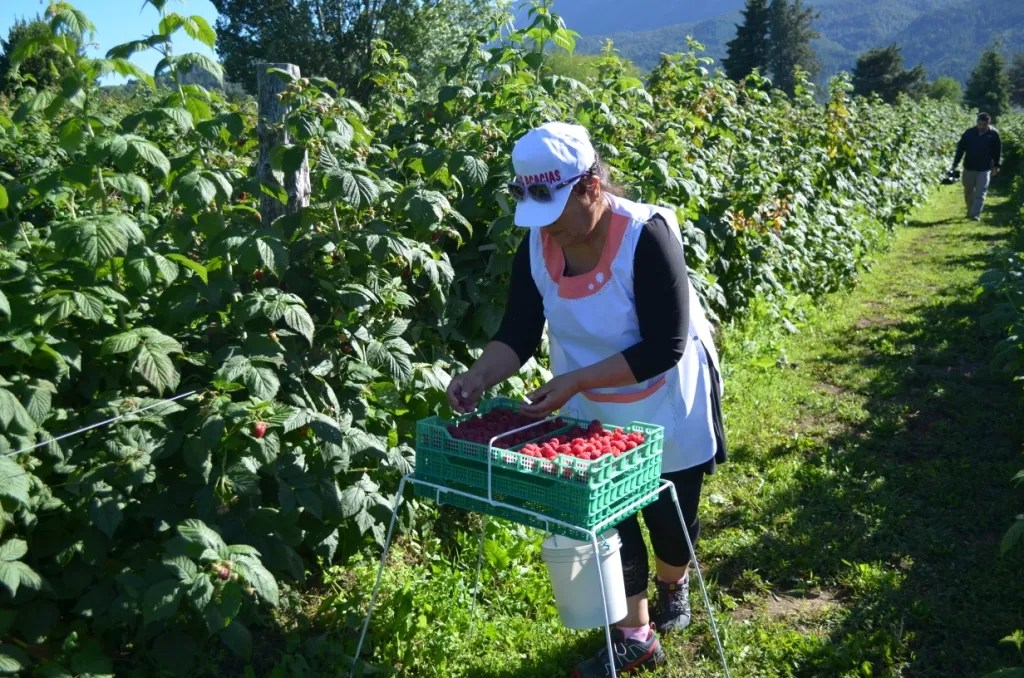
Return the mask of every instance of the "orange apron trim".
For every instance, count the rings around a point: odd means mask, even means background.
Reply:
[[[565,264],[564,254],[561,247],[549,236],[541,230],[542,254],[548,274],[558,287],[558,293],[561,298],[576,299],[584,298],[599,292],[611,279],[611,265],[618,253],[629,223],[629,217],[613,212],[609,225],[609,229],[600,259],[594,269],[586,273],[574,276],[564,276]]]
[[[637,402],[650,396],[663,386],[666,382],[666,377],[662,374],[646,388],[640,391],[625,393],[608,393],[589,391],[581,392],[584,397],[593,402],[614,403],[625,404]]]

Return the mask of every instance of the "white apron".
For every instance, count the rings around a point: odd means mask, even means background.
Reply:
[[[552,371],[556,376],[594,364],[641,341],[633,288],[634,252],[645,223],[656,213],[664,217],[676,238],[682,243],[678,222],[671,210],[608,195],[613,213],[600,262],[593,270],[580,276],[564,277],[565,260],[561,248],[539,228],[529,233],[531,273],[543,300],[548,327]],[[705,463],[716,454],[709,359],[719,376],[718,358],[703,309],[692,285],[689,285],[689,330],[684,354],[675,367],[640,384],[583,392],[570,399],[560,412],[581,419],[598,419],[605,423],[625,426],[635,421],[664,426],[665,434],[662,473],[685,469]]]

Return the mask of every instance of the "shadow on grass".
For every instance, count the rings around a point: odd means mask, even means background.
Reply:
[[[1001,558],[998,544],[1019,506],[1020,494],[1010,479],[1022,467],[1018,388],[988,368],[992,347],[1002,336],[984,334],[980,323],[987,301],[972,299],[971,285],[935,291],[943,303],[931,300],[903,312],[904,322],[853,327],[802,369],[817,370],[828,392],[840,393],[850,378],[870,369],[873,378],[856,389],[867,396],[865,424],[846,428],[809,450],[806,441],[767,452],[769,457],[800,453],[806,456],[790,492],[773,496],[759,514],[732,513],[722,519],[762,534],[754,544],[733,550],[715,564],[713,573],[722,587],[742,587],[743,574],[753,568],[777,590],[799,589],[812,580],[843,600],[847,611],[835,623],[829,641],[794,659],[797,676],[831,676],[872,669],[872,675],[935,676],[977,676],[1015,663],[1013,654],[999,647],[999,639],[1024,625],[1024,587],[1020,574],[1024,561],[1020,551]],[[983,272],[995,259],[991,253],[953,258],[950,263]],[[989,211],[990,226],[1004,226],[1015,207],[1002,203]],[[936,229],[935,238],[951,237],[942,226],[956,219],[913,223],[912,227]],[[1000,230],[977,237],[993,243],[1004,238]],[[736,449],[736,457],[751,457],[750,450]]]
[[[571,674],[575,664],[586,659],[603,646],[605,637],[602,630],[579,635],[573,639],[538,655],[524,660],[514,667],[497,669],[485,666],[469,666],[466,675],[471,675],[475,678],[532,678],[563,677]]]

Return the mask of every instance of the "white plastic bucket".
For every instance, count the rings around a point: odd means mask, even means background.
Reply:
[[[608,608],[607,621],[613,624],[626,616],[627,609],[620,553],[621,540],[616,530],[612,529],[599,536],[597,540],[599,557],[595,559],[593,545],[590,541],[581,541],[558,535],[551,535],[542,542],[542,558],[547,565],[558,611],[564,626],[575,629],[603,627],[606,622],[602,601],[598,562],[603,579],[604,595]]]

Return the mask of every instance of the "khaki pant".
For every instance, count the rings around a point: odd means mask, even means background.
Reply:
[[[991,172],[987,171],[964,170],[961,179],[964,190],[964,196],[968,218],[974,219],[980,217],[984,202],[990,182]]]

